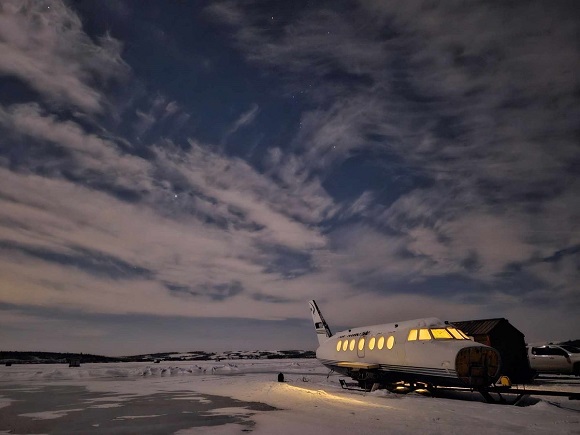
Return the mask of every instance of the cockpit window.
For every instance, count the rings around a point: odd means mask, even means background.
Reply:
[[[456,328],[453,328],[449,327],[447,329],[455,339],[461,340],[465,339]]]
[[[465,339],[470,340],[470,339],[463,331],[459,330],[458,331]]]
[[[456,339],[461,340],[470,339],[463,332],[453,327],[449,327],[445,328],[433,328],[411,329],[408,334],[407,341],[423,340],[440,339]],[[580,352],[578,349],[577,352]]]
[[[451,339],[453,338],[449,331],[443,328],[434,328],[430,329],[431,333],[435,339]]]

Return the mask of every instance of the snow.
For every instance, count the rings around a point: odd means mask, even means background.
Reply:
[[[114,421],[115,420],[130,420],[146,418],[151,418],[158,417],[165,414],[153,414],[149,415],[132,415],[115,417]]]
[[[338,375],[332,374],[315,359],[295,360],[249,360],[181,362],[98,364],[86,364],[76,368],[51,365],[16,365],[0,368],[0,409],[9,411],[11,392],[15,389],[32,391],[46,385],[81,386],[92,393],[106,394],[106,397],[93,397],[85,401],[87,408],[115,408],[136,398],[161,393],[172,393],[172,401],[192,400],[212,407],[212,396],[225,396],[245,402],[261,402],[278,409],[273,411],[252,410],[241,406],[216,406],[201,416],[239,416],[244,423],[209,424],[205,426],[185,427],[174,432],[181,435],[194,434],[231,434],[249,430],[254,434],[315,434],[319,435],[348,433],[371,434],[384,432],[395,433],[449,434],[469,432],[471,434],[541,432],[545,434],[580,433],[580,402],[569,400],[565,397],[537,396],[522,401],[524,406],[506,406],[484,403],[477,393],[451,393],[445,398],[426,397],[415,393],[400,395],[380,390],[370,393],[340,388]],[[580,378],[560,376],[547,378],[533,388],[580,392]],[[27,415],[36,418],[59,418],[70,412],[73,419],[79,409],[54,410],[47,399],[46,410]],[[166,409],[146,415],[123,411],[115,420],[141,419],[153,421],[166,413]],[[278,372],[284,373],[286,383],[276,382]]]
[[[71,412],[83,411],[83,409],[69,409],[67,410],[49,411],[30,413],[19,414],[19,416],[29,417],[35,420],[53,419],[60,418],[67,415]]]
[[[227,424],[219,426],[206,426],[196,427],[180,430],[174,433],[176,435],[201,435],[199,434],[208,435],[238,435],[242,432],[248,429],[244,426],[239,424]]]
[[[89,408],[103,409],[120,407],[123,406],[119,403],[106,403],[102,404],[94,405],[89,406]]]

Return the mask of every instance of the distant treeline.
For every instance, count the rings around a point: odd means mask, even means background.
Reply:
[[[68,363],[71,361],[77,360],[83,363],[99,363],[122,362],[127,360],[124,358],[120,358],[89,354],[79,353],[38,352],[6,351],[0,351],[0,363],[12,362],[13,363],[41,364],[60,363]]]
[[[80,353],[39,352],[23,351],[0,351],[0,364],[12,363],[17,364],[64,364],[76,361],[81,364],[90,363],[146,362],[175,361],[195,361],[229,359],[255,359],[259,358],[266,359],[293,358],[314,358],[316,354],[312,351],[294,350],[287,350],[283,351],[226,352],[218,353],[199,351],[183,353],[169,352],[146,354],[121,357],[111,357],[99,355]]]

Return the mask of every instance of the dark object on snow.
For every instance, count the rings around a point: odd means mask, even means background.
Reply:
[[[69,367],[80,367],[80,360],[78,359],[70,359],[69,362]]]
[[[12,364],[12,362],[6,362],[5,365],[7,366],[11,366]]]
[[[283,373],[279,373],[278,376],[278,382],[284,382],[284,377]]]
[[[349,383],[347,382],[343,379],[339,379],[340,384],[342,389],[348,389],[357,390],[361,390],[361,389],[358,383]]]
[[[493,319],[473,320],[464,321],[450,322],[456,327],[469,336],[473,337],[474,341],[490,346],[499,351],[501,359],[500,375],[508,376],[513,383],[523,383],[530,382],[533,378],[533,372],[530,367],[525,344],[524,334],[512,325],[504,318],[497,318]]]

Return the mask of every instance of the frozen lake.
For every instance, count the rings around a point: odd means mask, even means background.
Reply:
[[[369,434],[385,432],[394,433],[427,433],[431,434],[466,433],[475,434],[536,432],[546,434],[580,433],[580,402],[561,397],[531,397],[518,406],[491,405],[483,402],[477,394],[455,394],[445,398],[425,397],[417,394],[399,395],[382,391],[370,393],[340,389],[338,374],[327,375],[329,371],[314,359],[295,360],[249,360],[186,362],[103,364],[86,364],[74,369],[64,365],[17,365],[0,367],[0,433],[33,434],[53,433],[58,434],[106,433],[117,434],[141,433],[146,434],[226,434],[241,433],[268,434],[335,434],[350,433]],[[553,376],[539,379],[535,388],[580,392],[580,378]],[[286,383],[277,383],[278,372],[284,373]]]

